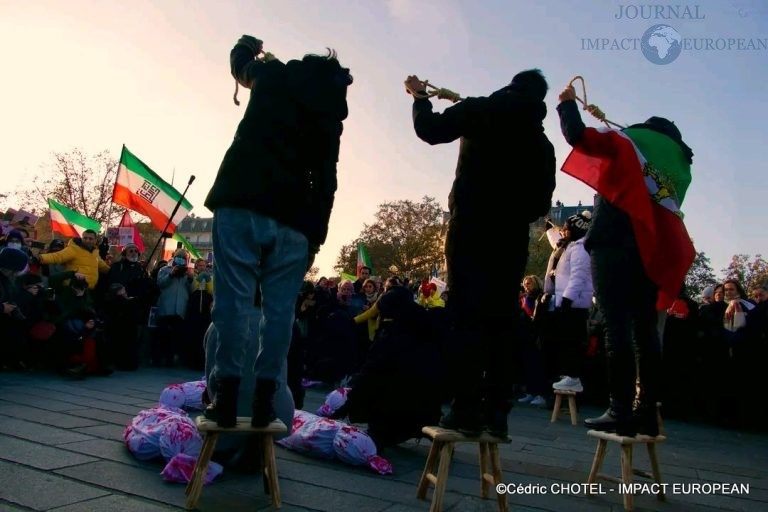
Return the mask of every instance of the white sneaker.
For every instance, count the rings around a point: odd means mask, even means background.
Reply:
[[[534,401],[534,396],[530,394],[525,394],[522,398],[518,399],[517,402],[523,404],[530,403],[533,399]]]
[[[543,396],[539,395],[538,395],[530,401],[530,405],[535,406],[541,407],[542,406],[546,406],[546,400]]]
[[[563,379],[557,382],[552,385],[553,389],[557,390],[577,392],[578,393],[583,391],[583,387],[579,378],[572,378],[566,375]]]

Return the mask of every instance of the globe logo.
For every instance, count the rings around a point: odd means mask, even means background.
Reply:
[[[682,48],[682,38],[678,32],[671,26],[663,24],[658,24],[652,26],[646,30],[641,39],[641,49],[644,56],[651,62],[658,65],[665,65],[670,63],[677,59],[681,52]]]

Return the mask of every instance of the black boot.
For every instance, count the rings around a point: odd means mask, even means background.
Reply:
[[[252,412],[251,425],[256,428],[262,428],[267,426],[276,419],[273,401],[277,383],[273,380],[257,379],[254,396],[252,404]]]
[[[637,433],[654,437],[659,436],[659,427],[657,415],[657,408],[655,404],[652,406],[643,402],[639,402],[637,406],[633,411],[632,416],[633,421],[636,427]]]
[[[614,409],[609,407],[604,414],[598,417],[584,419],[584,425],[593,430],[608,432],[614,432],[618,435],[622,436],[633,437],[636,433],[636,427],[631,414],[622,414]]]
[[[454,400],[448,413],[442,416],[439,422],[439,426],[446,429],[455,430],[468,436],[478,436],[482,433],[483,421],[480,404],[471,404],[458,400]]]
[[[237,422],[237,410],[238,392],[240,379],[236,378],[225,378],[216,380],[216,389],[212,403],[204,410],[204,416],[208,419],[216,421],[218,426],[224,428],[231,428],[236,426]]]

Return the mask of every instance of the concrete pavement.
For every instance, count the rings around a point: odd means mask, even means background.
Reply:
[[[143,368],[136,372],[118,372],[109,377],[94,377],[81,381],[65,380],[53,374],[0,373],[0,511],[32,510],[66,512],[107,511],[153,512],[184,509],[184,485],[164,482],[159,474],[163,463],[136,461],[122,443],[122,430],[137,412],[155,405],[163,388],[169,384],[199,379],[198,373],[177,369]],[[768,436],[721,429],[711,426],[666,420],[669,441],[658,446],[662,477],[669,485],[665,504],[648,494],[635,497],[636,510],[681,511],[768,511]],[[521,406],[511,411],[511,444],[500,447],[505,483],[532,484],[540,492],[508,496],[512,511],[623,511],[616,484],[603,483],[604,495],[589,498],[582,494],[555,494],[551,491],[586,481],[596,444],[583,427],[572,427],[564,413],[556,425],[549,422],[550,411]],[[416,486],[429,448],[429,441],[407,443],[383,453],[394,464],[395,474],[381,477],[370,470],[333,461],[313,459],[278,447],[277,451],[283,511],[394,512],[428,511],[430,503],[415,499]],[[271,509],[268,497],[264,495],[258,476],[226,471],[218,480],[203,490],[199,510],[235,512]],[[472,445],[458,445],[445,499],[448,511],[495,511],[495,500],[481,500],[477,448]],[[688,484],[714,483],[742,484],[739,494],[709,493],[707,485],[695,492]],[[619,456],[616,446],[609,448],[603,472],[619,475]],[[325,391],[309,390],[306,409],[313,412],[322,402]],[[637,447],[634,466],[649,467],[644,448]],[[595,408],[585,408],[580,415],[600,413]]]

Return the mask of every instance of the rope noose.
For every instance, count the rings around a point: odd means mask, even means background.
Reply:
[[[620,129],[626,128],[625,127],[607,119],[604,112],[596,105],[588,103],[586,89],[585,81],[581,75],[577,75],[569,82],[569,86],[573,87],[574,82],[578,80],[581,82],[583,94],[583,99],[576,95],[576,100],[582,104],[584,109],[608,127],[613,126]]]
[[[426,85],[424,86],[432,90],[424,93],[415,91],[406,86],[407,91],[413,96],[420,99],[425,99],[436,96],[440,99],[447,99],[455,103],[463,99],[459,94],[448,89],[434,86],[426,80],[422,82]]]

